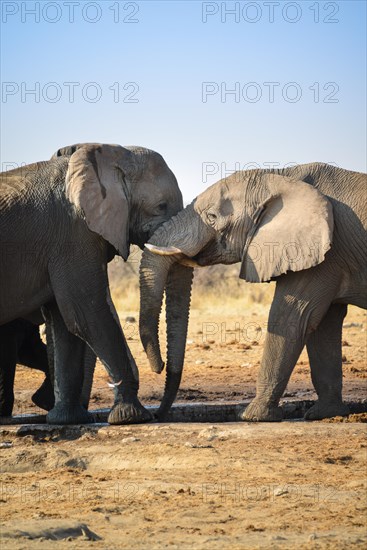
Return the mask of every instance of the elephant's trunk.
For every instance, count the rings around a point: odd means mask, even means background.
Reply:
[[[154,254],[148,250],[144,250],[140,270],[141,305],[140,310],[140,334],[142,343],[146,352],[153,371],[161,372],[164,366],[160,351],[158,331],[159,327],[159,317],[162,304],[164,289],[166,289],[167,348],[167,370],[164,396],[157,416],[162,419],[168,411],[176,396],[182,375],[189,313],[190,298],[193,273],[192,269],[177,263],[178,257],[174,255],[164,256]],[[172,219],[157,230],[150,242],[166,242],[172,228]],[[176,220],[173,225],[179,225]]]
[[[200,215],[195,211],[193,202],[164,224],[157,230],[149,241],[146,246],[155,254],[168,257],[175,256],[178,263],[186,258],[193,258],[202,250],[215,235],[215,231],[203,222]]]
[[[166,381],[164,395],[158,413],[158,419],[164,419],[177,395],[182,375],[188,326],[192,282],[193,278],[193,269],[176,263],[171,268],[168,274],[166,286],[166,313],[167,335],[167,354]]]
[[[159,340],[159,318],[162,306],[163,296],[167,278],[170,268],[175,262],[174,257],[160,257],[153,254],[145,248],[143,253],[140,268],[140,312],[139,325],[140,337],[151,367],[154,372],[159,373],[163,370],[164,366],[160,351]]]

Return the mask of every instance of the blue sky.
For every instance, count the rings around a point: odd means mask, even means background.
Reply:
[[[125,1],[21,2],[2,0],[1,65],[2,94],[1,103],[1,168],[46,159],[60,146],[85,141],[142,145],[159,151],[176,174],[186,202],[190,200],[210,184],[236,169],[256,166],[317,161],[329,162],[354,170],[366,171],[366,3],[362,1],[320,2],[275,2]]]

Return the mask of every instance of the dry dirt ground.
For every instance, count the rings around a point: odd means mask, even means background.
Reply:
[[[366,424],[361,422],[319,422],[287,421],[280,424],[225,423],[221,424],[157,424],[122,427],[103,427],[20,436],[16,434],[16,428],[3,426],[0,433],[1,479],[0,502],[2,549],[64,548],[137,549],[168,548],[186,549],[297,548],[336,548],[367,547],[366,473]],[[213,402],[246,400],[254,395],[256,375],[263,347],[268,307],[255,302],[246,310],[239,306],[229,310],[203,304],[192,309],[184,374],[178,402]],[[344,398],[349,399],[366,398],[366,313],[352,306],[345,321],[343,336],[344,370]],[[127,317],[137,318],[137,307],[121,314],[126,335],[141,372],[141,400],[145,403],[158,403],[163,390],[164,377],[151,373],[139,341],[137,323]],[[19,366],[16,379],[16,412],[37,412],[29,397],[41,382],[42,376]],[[287,399],[314,399],[307,356],[302,353],[286,392]],[[112,397],[105,370],[98,363],[91,403],[91,409],[111,405]],[[348,420],[366,420],[366,414]]]

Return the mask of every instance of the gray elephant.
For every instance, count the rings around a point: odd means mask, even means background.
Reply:
[[[216,183],[200,195],[184,210],[161,227],[151,239],[143,256],[142,267],[158,280],[158,285],[150,284],[150,304],[156,301],[156,309],[151,324],[152,330],[147,334],[144,326],[143,339],[145,346],[155,350],[157,345],[157,333],[154,329],[167,270],[180,261],[204,266],[218,263],[229,264],[241,262],[240,278],[250,282],[276,281],[276,289],[270,312],[266,340],[257,385],[256,397],[241,415],[243,420],[258,421],[278,421],[283,417],[279,402],[302,349],[306,344],[310,362],[312,380],[319,399],[306,415],[308,420],[348,414],[348,409],[342,400],[342,359],[341,346],[342,326],[348,303],[367,308],[367,265],[366,204],[367,182],[366,175],[315,162],[280,170],[257,170],[238,172]]]
[[[115,402],[108,419],[113,424],[146,422],[151,419],[150,413],[142,406],[137,397],[139,382],[137,369],[124,337],[109,291],[107,271],[107,264],[117,253],[127,260],[130,242],[142,247],[158,226],[182,209],[182,196],[173,173],[159,154],[144,148],[99,144],[80,144],[59,150],[50,161],[40,162],[0,174],[0,247],[2,259],[0,265],[0,325],[21,317],[27,317],[42,308],[54,347],[55,388],[55,406],[47,415],[48,423],[67,424],[89,422],[91,417],[79,401],[82,384],[85,341],[106,368],[115,390]],[[172,326],[169,346],[176,349],[177,327]],[[175,303],[175,294],[186,292],[171,284],[171,298]]]
[[[14,380],[17,363],[45,373],[45,380],[32,397],[33,404],[48,411],[52,409],[55,401],[53,388],[54,370],[54,356],[53,352],[54,346],[52,339],[52,331],[45,329],[48,334],[48,345],[43,344],[39,334],[39,327],[44,321],[41,311],[36,311],[26,319],[17,319],[0,326],[0,416],[12,416],[14,401]],[[91,349],[85,343],[84,347],[83,384],[81,395],[81,403],[84,408],[88,409],[93,380],[96,358]],[[79,145],[75,145],[59,149],[51,158],[52,159],[62,156],[71,156]]]

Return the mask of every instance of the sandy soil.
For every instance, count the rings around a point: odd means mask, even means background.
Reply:
[[[229,548],[335,548],[366,547],[367,510],[366,505],[366,424],[292,421],[275,425],[238,423],[216,424],[169,424],[122,427],[96,427],[91,429],[19,436],[16,428],[3,427],[0,431],[1,483],[0,505],[2,541],[1,548],[17,549],[50,548],[99,548],[103,549],[194,548],[216,549]],[[195,309],[191,317],[184,376],[178,401],[240,401],[254,396],[256,376],[262,351],[268,308],[257,303],[246,316],[239,311]],[[350,307],[344,330],[344,395],[346,399],[366,398],[366,313]],[[151,373],[139,341],[137,323],[124,318],[137,316],[137,311],[128,311],[122,319],[126,335],[141,372],[141,400],[146,403],[157,403],[162,393],[165,378]],[[42,376],[19,366],[16,381],[16,412],[37,412],[29,397],[41,382]],[[286,399],[314,399],[306,353],[300,359],[287,389]],[[98,364],[90,408],[111,406],[112,396],[105,370]],[[64,539],[53,543],[47,537]]]
[[[201,401],[241,401],[251,399],[255,394],[255,385],[264,343],[269,306],[253,304],[250,312],[245,315],[240,311],[232,310],[226,311],[212,310],[205,306],[201,309],[195,309],[191,312],[183,378],[176,402]],[[367,380],[366,347],[367,329],[367,313],[355,307],[350,307],[343,329],[344,381],[343,393],[346,400],[366,398]],[[145,404],[159,404],[162,395],[164,384],[164,373],[157,375],[151,372],[146,356],[140,342],[138,330],[138,312],[129,310],[121,320],[124,332],[140,370],[140,397]],[[18,366],[16,378],[16,401],[13,414],[43,412],[31,403],[31,396],[42,381],[43,374]],[[305,349],[300,357],[287,388],[284,397],[288,399],[315,399],[316,395],[312,385],[307,353]],[[90,408],[111,407],[113,399],[112,391],[108,386],[109,377],[99,361],[96,370]],[[162,318],[161,327],[161,338],[163,349],[165,344],[165,324]]]

